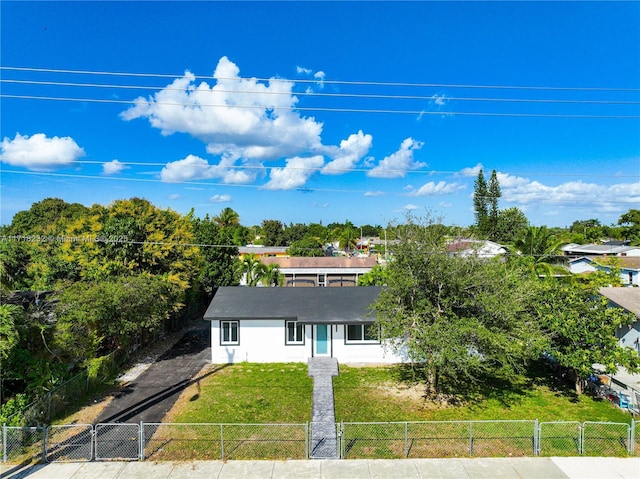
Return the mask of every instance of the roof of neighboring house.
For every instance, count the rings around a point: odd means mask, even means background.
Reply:
[[[370,269],[378,263],[376,257],[267,257],[261,261],[265,264],[277,263],[281,269],[299,268],[303,269],[316,268],[365,268]]]
[[[288,247],[284,246],[269,246],[255,245],[251,246],[242,246],[238,248],[239,254],[257,254],[255,255],[269,254],[286,253]]]
[[[574,254],[579,253],[579,254],[602,255],[615,255],[634,250],[638,250],[640,247],[634,246],[615,245],[607,244],[603,245],[599,244],[594,244],[580,245],[572,243],[573,244],[568,244],[562,247],[562,249],[565,253]]]
[[[241,319],[296,319],[307,324],[336,324],[370,322],[374,320],[372,306],[377,299],[382,288],[377,286],[336,288],[292,288],[242,287],[237,286],[218,288],[204,316],[204,320]]]
[[[604,287],[599,289],[599,292],[613,303],[620,307],[629,311],[636,315],[636,317],[640,318],[640,288],[628,287]]]
[[[506,253],[506,250],[500,244],[486,240],[479,240],[468,238],[459,238],[447,244],[447,248],[448,252],[463,255],[475,254],[482,257],[493,256]]]

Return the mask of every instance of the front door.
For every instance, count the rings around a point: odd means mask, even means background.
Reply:
[[[314,325],[314,356],[331,356],[329,334],[329,329],[328,325]]]

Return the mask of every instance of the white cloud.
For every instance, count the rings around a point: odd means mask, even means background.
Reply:
[[[218,178],[228,184],[245,184],[253,182],[257,176],[256,170],[251,171],[231,168],[236,161],[223,158],[218,164],[214,165],[209,164],[207,160],[194,155],[188,155],[186,158],[168,163],[161,171],[160,176],[163,182],[181,182],[194,180]]]
[[[181,195],[176,193],[174,194],[170,194],[168,197],[169,200],[177,200],[181,199]]]
[[[408,212],[415,210],[422,208],[421,207],[410,203],[410,204],[405,205],[399,210],[402,211],[410,211]]]
[[[334,159],[327,163],[321,173],[334,175],[344,173],[353,168],[367,153],[371,147],[372,143],[372,136],[369,134],[364,134],[361,129],[357,134],[351,134],[346,140],[342,140],[339,147],[326,147],[327,154]]]
[[[386,194],[382,191],[368,191],[364,193],[365,198],[366,197],[371,197],[382,196]]]
[[[125,169],[130,169],[125,164],[116,159],[115,159],[110,162],[103,163],[103,174],[108,175],[113,175],[119,173]]]
[[[0,160],[10,165],[24,167],[30,170],[43,172],[73,166],[76,160],[86,155],[84,151],[71,137],[56,137],[49,138],[43,133],[38,133],[30,136],[17,134],[13,140],[5,137],[0,145],[1,155]]]
[[[382,178],[393,178],[404,177],[408,170],[422,168],[428,164],[414,161],[414,151],[421,149],[424,143],[415,140],[411,138],[406,138],[402,143],[399,150],[383,159],[379,164],[367,173],[368,176]]]
[[[320,88],[323,88],[324,87],[324,83],[325,77],[326,75],[324,71],[317,71],[313,76],[315,77],[314,78],[318,80],[318,84]]]
[[[212,167],[206,160],[194,155],[189,155],[184,159],[173,162],[169,162],[162,170],[160,175],[163,182],[180,182],[198,179],[207,179],[213,177]]]
[[[211,197],[209,201],[215,203],[217,203],[230,202],[232,198],[230,195],[226,194],[222,195],[216,194]]]
[[[299,66],[297,66],[296,69],[297,73],[300,74],[310,75],[312,72],[312,70],[311,69]]]
[[[445,100],[446,98],[444,94],[434,94],[431,98],[431,99],[435,105],[440,106],[444,106],[445,104]]]
[[[468,167],[461,170],[459,174],[462,176],[467,177],[477,177],[477,174],[478,176],[480,170],[483,169],[483,166],[480,162],[473,167]]]
[[[429,182],[420,187],[419,189],[409,194],[411,196],[433,196],[438,195],[449,194],[460,190],[465,188],[465,185],[457,183],[448,183],[444,181],[441,181],[437,183],[433,182]]]
[[[570,206],[598,212],[607,212],[618,211],[621,204],[635,205],[640,204],[640,182],[630,183],[622,183],[607,185],[574,181],[567,182],[556,185],[546,185],[538,181],[502,173],[496,173],[501,188],[502,196],[501,200],[517,204],[523,209],[543,205]]]
[[[303,186],[313,173],[324,165],[324,158],[320,154],[309,158],[297,157],[286,159],[286,166],[281,168],[272,168],[270,175],[270,179],[265,186],[266,189],[277,190],[285,190],[299,188]]]
[[[292,93],[293,81],[272,78],[268,83],[261,82],[254,78],[240,78],[238,67],[226,57],[221,57],[214,73],[215,84],[211,86],[205,81],[196,84],[195,76],[188,71],[165,88],[146,99],[141,97],[134,100],[134,105],[120,114],[123,119],[147,118],[152,126],[161,130],[162,135],[170,135],[177,132],[189,134],[206,143],[208,152],[231,159],[271,160],[313,151],[321,147],[322,124],[311,117],[303,117],[293,110],[298,100]]]

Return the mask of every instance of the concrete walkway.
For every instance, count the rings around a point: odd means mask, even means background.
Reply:
[[[315,459],[335,459],[339,457],[338,450],[332,377],[339,375],[338,364],[336,358],[324,357],[313,357],[308,360],[308,375],[314,378],[311,432],[310,458]]]
[[[411,459],[391,460],[331,460],[241,461],[143,462],[114,462],[56,463],[20,468],[4,465],[0,465],[0,476],[4,479],[239,479],[285,479],[289,478],[312,479],[484,479],[636,479],[640,476],[640,458],[576,457],[525,457],[521,458]]]

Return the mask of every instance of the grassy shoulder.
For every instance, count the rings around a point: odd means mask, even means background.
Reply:
[[[584,421],[629,422],[631,417],[606,401],[596,400],[586,395],[576,396],[569,387],[546,375],[544,371],[533,371],[520,385],[479,385],[472,391],[466,391],[466,398],[456,405],[452,405],[425,400],[423,385],[407,378],[406,371],[395,366],[377,367],[352,367],[341,364],[339,376],[334,378],[336,420],[348,422],[438,421],[467,420],[499,420]],[[309,421],[311,416],[313,383],[307,372],[307,365],[300,363],[270,364],[243,363],[223,366],[207,366],[200,375],[200,379],[186,390],[162,422],[209,423],[296,423]]]

